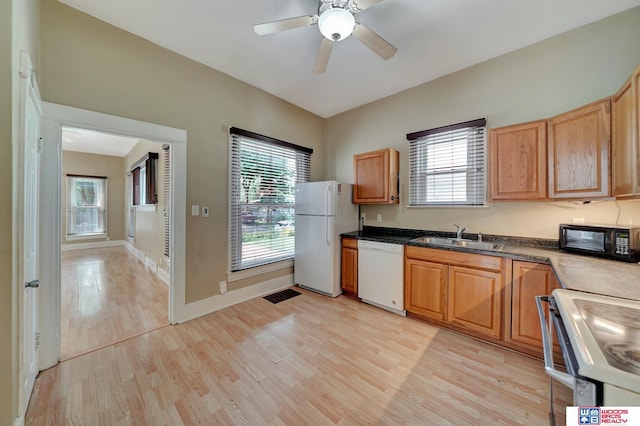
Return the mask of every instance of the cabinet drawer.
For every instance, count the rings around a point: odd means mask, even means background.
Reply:
[[[412,246],[406,246],[406,257],[425,261],[472,267],[482,269],[501,272],[503,264],[503,258],[495,256],[483,255],[461,252],[427,248]]]
[[[353,238],[343,238],[342,241],[342,247],[347,248],[351,248],[356,249],[358,248],[357,239]]]

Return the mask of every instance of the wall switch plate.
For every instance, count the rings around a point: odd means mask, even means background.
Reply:
[[[361,213],[360,218],[361,221],[365,221],[366,219],[366,215],[365,213]]]
[[[192,216],[199,216],[200,214],[200,206],[198,205],[192,205],[191,208],[191,212]]]
[[[585,219],[584,218],[574,217],[573,220],[573,224],[583,224],[585,223]]]
[[[209,217],[209,211],[208,207],[202,207],[202,214],[201,214],[203,218]]]
[[[382,222],[382,214],[377,213],[379,214],[376,215],[376,221],[378,222]]]
[[[227,292],[227,282],[223,280],[219,282],[219,291],[221,295],[226,294]]]

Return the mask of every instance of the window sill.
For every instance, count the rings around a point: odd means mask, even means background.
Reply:
[[[136,211],[153,212],[157,211],[157,205],[155,204],[148,204],[146,205],[136,205],[132,207],[134,207]]]
[[[482,209],[483,208],[487,208],[491,207],[487,204],[483,205],[459,205],[454,204],[450,205],[422,205],[418,206],[406,205],[405,207],[409,209],[413,209],[436,208],[447,208],[445,209],[455,208],[474,209],[478,208]]]
[[[97,233],[95,234],[71,235],[66,235],[65,237],[65,241],[72,241],[91,240],[95,240],[100,239],[107,240],[109,239],[108,234],[104,233]]]
[[[227,281],[230,282],[241,280],[247,278],[264,274],[269,272],[278,270],[290,267],[294,265],[294,260],[292,259],[285,260],[251,268],[240,271],[227,273]]]

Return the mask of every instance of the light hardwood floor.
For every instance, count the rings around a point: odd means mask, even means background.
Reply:
[[[95,249],[64,251],[62,257],[61,314],[61,359],[64,360],[123,340],[158,328],[168,324],[168,286],[123,246]]]
[[[401,317],[342,296],[334,299],[300,289],[303,294],[275,305],[259,297],[177,326],[168,326],[62,363],[39,374],[25,423],[32,425],[103,425],[126,424],[155,425],[233,424],[254,425],[404,424],[421,425],[548,425],[548,380],[540,361],[414,320]]]

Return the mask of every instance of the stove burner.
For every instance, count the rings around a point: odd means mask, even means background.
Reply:
[[[640,374],[640,345],[634,342],[625,342],[621,343],[609,343],[604,345],[603,349],[607,358],[611,357],[618,363],[617,367],[623,370],[631,372],[636,374]]]

